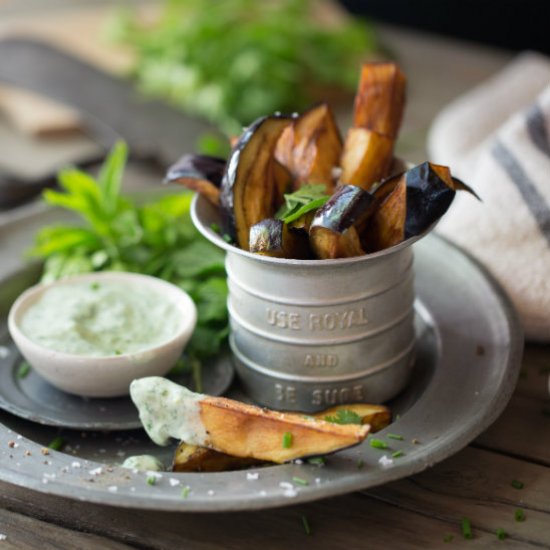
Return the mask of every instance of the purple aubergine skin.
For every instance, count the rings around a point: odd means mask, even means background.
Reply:
[[[227,162],[221,183],[220,205],[222,216],[222,223],[224,232],[237,242],[237,223],[235,213],[235,195],[240,192],[240,187],[249,184],[250,175],[260,178],[265,177],[266,166],[255,166],[256,157],[253,151],[256,140],[264,141],[267,135],[280,135],[284,129],[294,117],[282,114],[275,114],[262,117],[253,122],[242,134],[234,148]]]
[[[341,234],[355,224],[361,221],[369,214],[376,199],[373,195],[359,187],[352,185],[343,185],[338,187],[335,192],[331,197],[322,207],[318,209],[313,219],[310,230],[316,227],[322,227]]]
[[[181,178],[202,179],[207,180],[219,188],[221,183],[226,164],[226,160],[222,158],[207,155],[191,154],[186,154],[180,158],[177,162],[168,168],[164,181],[166,183],[174,182]]]
[[[284,223],[280,220],[268,218],[254,225],[250,228],[250,235],[249,246],[250,252],[257,253],[275,251],[279,251],[283,249],[283,235]]]
[[[418,235],[443,216],[451,204],[455,196],[456,192],[445,183],[432,168],[427,161],[407,171],[406,181],[407,187],[407,205],[405,227],[405,239]]]

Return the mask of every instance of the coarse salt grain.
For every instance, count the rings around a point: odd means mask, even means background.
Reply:
[[[118,491],[118,487],[116,486],[109,486],[108,489],[108,491],[112,493],[116,493]]]
[[[101,467],[100,467],[93,469],[88,472],[90,473],[88,474],[97,476],[101,474],[103,470]]]
[[[388,467],[392,465],[394,461],[386,455],[383,455],[379,460],[378,462],[384,467]]]
[[[6,540],[7,539],[7,535],[3,534],[0,534],[0,541]]]
[[[170,478],[169,481],[170,486],[175,487],[181,484],[179,480],[174,478]]]
[[[255,472],[248,472],[246,475],[247,480],[258,480],[259,478],[259,473]]]
[[[81,463],[77,461],[75,461],[71,463],[71,467],[77,469],[81,468]]]

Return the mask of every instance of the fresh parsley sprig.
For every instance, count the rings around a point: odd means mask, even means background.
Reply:
[[[319,22],[319,9],[315,0],[282,0],[275,2],[256,2],[252,0],[202,0],[164,0],[158,17],[141,21],[134,8],[120,8],[112,19],[106,33],[109,38],[130,48],[137,54],[132,73],[141,90],[150,95],[160,97],[185,110],[208,118],[229,135],[240,133],[242,127],[268,112],[301,110],[319,98],[314,92],[322,88],[354,91],[357,84],[357,68],[368,53],[376,49],[376,37],[372,28],[363,20],[350,16],[341,19],[337,25]]]
[[[356,424],[361,425],[362,421],[361,417],[353,411],[348,409],[339,409],[334,416],[325,416],[324,420],[328,422],[339,424]]]

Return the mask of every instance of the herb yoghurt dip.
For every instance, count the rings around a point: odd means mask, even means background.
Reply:
[[[201,400],[205,398],[204,394],[195,393],[167,379],[160,377],[146,377],[132,381],[130,388],[130,395],[139,412],[139,416],[142,424],[152,441],[159,445],[167,445],[172,438],[194,445],[205,446],[208,441],[208,434],[201,419],[200,404]]]
[[[181,312],[164,295],[152,288],[112,281],[95,282],[91,281],[57,285],[45,290],[38,301],[31,305],[24,314],[20,326],[23,333],[34,342],[50,349],[70,354],[97,357],[140,352],[168,341],[176,334],[182,323]]]

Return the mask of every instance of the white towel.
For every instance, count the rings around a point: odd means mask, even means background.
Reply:
[[[484,202],[479,202],[464,194],[458,194],[452,207],[438,226],[438,231],[467,250],[488,268],[509,294],[521,318],[527,340],[550,341],[550,60],[538,54],[528,53],[520,56],[499,74],[454,102],[438,115],[430,131],[428,147],[431,160],[451,167],[452,173],[473,187]]]

